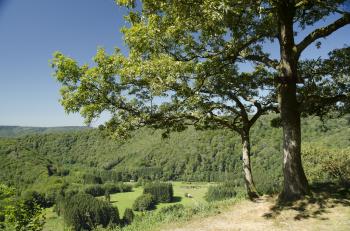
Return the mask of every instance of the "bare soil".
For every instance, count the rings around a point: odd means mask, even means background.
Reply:
[[[172,224],[163,228],[163,230],[182,231],[266,231],[318,231],[328,230],[341,231],[350,231],[350,200],[336,197],[330,197],[329,194],[325,195],[321,193],[315,197],[309,198],[287,205],[282,205],[278,203],[276,197],[264,196],[254,202],[250,201],[243,201],[233,206],[228,210],[214,216],[203,218],[196,218],[186,223]]]

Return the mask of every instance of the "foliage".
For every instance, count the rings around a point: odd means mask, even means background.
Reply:
[[[42,230],[45,222],[45,218],[41,207],[34,202],[30,202],[16,201],[13,206],[10,206],[5,209],[5,223],[5,227],[10,230],[12,228],[17,231],[38,231]]]
[[[184,209],[185,207],[181,204],[173,204],[175,205],[171,205],[161,208],[159,211],[159,213],[170,213],[179,211]]]
[[[147,194],[143,194],[137,198],[136,199],[134,202],[133,206],[133,210],[136,211],[144,211],[154,209],[156,202],[153,196],[153,195],[146,193]]]
[[[40,207],[45,208],[51,207],[53,204],[51,200],[46,198],[44,193],[42,193],[35,191],[29,190],[24,192],[22,197],[25,202],[29,202],[32,201],[39,205]]]
[[[119,183],[107,183],[103,185],[104,190],[107,191],[112,194],[112,193],[127,192],[128,192],[132,191],[132,185],[128,184],[126,184],[121,182]]]
[[[311,182],[326,182],[345,183],[350,182],[350,149],[340,150],[331,150],[320,147],[316,148],[312,148],[308,146],[303,149],[303,159],[305,162],[305,166],[309,167],[306,172],[307,175]]]
[[[65,197],[62,203],[61,208],[62,214],[66,223],[74,228],[74,230],[91,230],[95,228],[99,225],[106,227],[110,225],[120,224],[118,209],[116,207],[112,207],[109,203],[95,198],[90,195],[82,193],[79,193],[69,197]]]
[[[176,204],[168,206],[162,208],[158,211],[154,212],[143,213],[139,216],[136,216],[132,224],[123,228],[122,230],[127,231],[140,231],[155,230],[160,224],[164,224],[182,221],[187,221],[195,217],[202,217],[222,212],[226,208],[239,201],[245,197],[237,197],[229,200],[206,203],[197,203],[196,205],[189,207],[185,207]],[[121,230],[120,228],[116,230]]]
[[[87,173],[83,175],[83,183],[86,184],[102,184],[102,181],[101,177],[97,176],[93,174],[92,174]]]
[[[89,185],[85,187],[84,192],[93,196],[102,196],[106,194],[104,193],[108,193],[110,194],[124,192],[129,192],[132,190],[132,186],[129,184],[125,184],[121,182],[122,183],[107,183],[102,185],[102,184]]]
[[[132,209],[128,208],[126,208],[124,212],[123,219],[123,221],[124,225],[128,225],[131,224],[134,219],[135,216]]]
[[[38,198],[32,197],[27,198],[24,200],[15,198],[15,190],[0,183],[0,229],[22,231],[38,231],[42,230],[45,222],[45,218],[42,209],[37,202]]]
[[[240,156],[242,146],[239,136],[227,130],[212,130],[200,131],[190,128],[185,131],[172,133],[168,139],[161,139],[161,131],[154,131],[150,129],[139,129],[128,142],[120,143],[107,137],[103,137],[100,132],[95,129],[69,133],[59,133],[40,135],[32,135],[19,138],[0,138],[0,181],[8,185],[13,185],[19,193],[28,190],[44,194],[47,201],[53,202],[63,186],[68,183],[71,190],[81,190],[82,176],[86,174],[92,174],[101,178],[103,182],[116,182],[133,180],[148,181],[154,180],[169,181],[224,181],[229,177],[236,180],[238,184],[243,185]],[[269,122],[274,116],[265,116],[252,127],[251,135],[253,140],[251,153],[252,169],[258,191],[264,193],[277,191],[282,181],[282,174],[280,162],[282,158],[280,154],[282,150],[280,139],[282,135],[280,128],[271,128]],[[310,161],[315,163],[307,166],[313,167],[305,170],[307,174],[314,169],[323,171],[317,161],[311,160],[317,157],[318,153],[311,150],[321,148],[323,153],[328,153],[336,158],[350,146],[349,136],[350,130],[347,117],[330,119],[323,121],[316,117],[309,117],[302,120],[303,148],[310,150]],[[49,176],[46,167],[48,163],[70,170],[70,174],[66,176]],[[122,158],[121,162],[108,171],[102,169],[104,165],[115,158]],[[97,165],[91,168],[91,162]]]
[[[237,193],[236,190],[236,184],[229,182],[228,182],[214,186],[210,186],[205,196],[205,199],[209,202],[213,201],[217,201],[231,198],[235,197]]]
[[[100,185],[96,184],[98,185],[93,185],[87,186],[84,190],[84,192],[91,195],[96,197],[97,196],[101,196],[105,195],[105,190],[102,185]]]
[[[144,186],[144,190],[143,193],[146,194],[151,194],[156,202],[166,202],[168,203],[172,201],[173,199],[173,187],[171,183],[166,183],[156,182],[152,182],[154,183],[149,183]]]

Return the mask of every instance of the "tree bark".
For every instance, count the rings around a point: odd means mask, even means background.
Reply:
[[[304,195],[309,194],[309,188],[307,179],[302,166],[301,155],[301,135],[300,112],[299,104],[297,100],[297,84],[298,80],[297,69],[298,58],[296,52],[296,47],[294,41],[293,21],[294,13],[294,1],[280,1],[282,2],[279,8],[279,34],[281,61],[280,65],[281,75],[281,82],[279,87],[278,98],[281,116],[283,131],[283,164],[284,184],[280,199],[286,201],[290,201],[302,198]]]
[[[284,183],[283,190],[280,196],[281,199],[285,201],[291,201],[302,198],[305,195],[309,194],[309,188],[307,179],[302,166],[301,155],[301,135],[300,114],[296,99],[296,83],[292,84],[287,84],[280,86],[280,107],[283,130],[283,150],[284,154],[283,159],[283,167]]]
[[[244,131],[241,135],[242,141],[242,152],[243,170],[244,178],[247,192],[249,199],[252,199],[260,197],[259,196],[254,183],[251,169],[250,154],[251,156],[250,149],[250,140],[249,129],[248,131]]]

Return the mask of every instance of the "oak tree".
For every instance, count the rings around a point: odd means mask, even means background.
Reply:
[[[350,14],[346,10],[346,0],[329,0],[325,1],[313,0],[236,0],[232,1],[202,0],[185,1],[147,0],[137,2],[130,0],[117,0],[118,4],[128,7],[129,13],[126,17],[128,24],[122,30],[129,52],[126,57],[117,50],[113,55],[108,55],[100,48],[95,58],[96,66],[78,65],[76,61],[56,52],[52,63],[55,68],[55,76],[61,83],[62,104],[68,112],[80,112],[88,123],[105,111],[109,111],[113,117],[105,125],[120,135],[127,135],[130,131],[142,126],[149,126],[171,130],[182,130],[191,123],[198,128],[219,127],[227,127],[240,133],[242,137],[245,177],[251,175],[249,157],[249,129],[260,115],[270,110],[276,110],[274,101],[278,100],[283,130],[283,162],[284,184],[282,198],[286,200],[294,200],[310,192],[301,161],[301,139],[300,118],[303,104],[299,95],[310,91],[307,79],[300,72],[300,58],[303,51],[319,39],[326,37],[342,27],[350,23]],[[334,13],[338,19],[313,31],[296,43],[296,33],[309,28]],[[277,43],[280,48],[278,58],[272,58],[266,50],[272,43]],[[251,62],[254,66],[248,73],[241,70],[239,63]],[[334,96],[328,105],[339,105],[339,98]],[[330,98],[326,94],[320,101],[325,102]],[[316,85],[316,89],[323,89],[324,85]],[[314,97],[309,97],[309,103]]]

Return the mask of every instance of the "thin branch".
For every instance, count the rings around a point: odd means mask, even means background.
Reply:
[[[267,67],[274,68],[276,71],[278,68],[279,64],[277,60],[273,59],[271,59],[265,55],[255,55],[251,54],[253,55],[249,55],[242,57],[248,60],[253,61],[259,62],[266,65]]]
[[[278,107],[272,104],[268,104],[270,105],[264,106],[260,105],[260,107],[257,107],[257,111],[254,115],[250,120],[249,123],[249,127],[253,126],[256,121],[257,121],[259,117],[267,112],[272,111],[276,112],[277,113],[279,112]]]
[[[242,102],[239,100],[237,96],[230,92],[228,92],[228,97],[234,101],[235,101],[235,102],[240,109],[240,113],[239,113],[242,117],[243,120],[247,121],[248,119],[248,115],[246,111],[246,109]]]
[[[330,97],[324,97],[317,95],[313,95],[307,96],[307,102],[306,104],[310,104],[310,101],[312,104],[319,103],[325,105],[334,104],[340,101],[345,101],[349,99],[349,96],[342,94],[341,95],[337,95]],[[302,103],[305,104],[305,99],[304,99]]]

